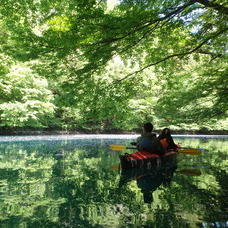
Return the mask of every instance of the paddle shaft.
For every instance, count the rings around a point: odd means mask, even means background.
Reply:
[[[179,153],[191,155],[198,155],[202,153],[202,151],[197,149],[189,148],[177,148],[177,150],[173,150]],[[132,149],[138,149],[134,147],[127,147],[125,146],[112,144],[111,146],[110,144],[110,149],[113,150],[117,150]]]

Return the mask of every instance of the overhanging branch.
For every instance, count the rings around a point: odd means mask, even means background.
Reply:
[[[150,67],[158,64],[172,58],[176,57],[183,56],[191,54],[195,52],[199,49],[209,41],[223,33],[228,30],[228,28],[226,28],[214,34],[213,36],[209,37],[202,42],[194,48],[191,50],[186,52],[173,54],[166,57],[150,64],[148,65],[147,65],[139,70],[129,74],[124,77],[124,78],[116,80],[116,82],[119,82],[124,80],[133,75],[135,75],[141,72]]]
[[[104,43],[111,43],[125,38],[132,34],[145,28],[149,26],[165,20],[176,15],[188,7],[196,3],[198,1],[196,0],[192,0],[188,2],[188,3],[181,6],[177,8],[171,12],[162,17],[158,18],[148,22],[143,25],[139,27],[137,27],[131,31],[127,33],[122,36],[118,37],[112,37],[105,39],[99,41],[91,44],[92,45],[96,45]]]
[[[217,3],[211,2],[213,1],[205,0],[198,0],[197,2],[205,6],[206,7],[211,8],[223,14],[224,14],[228,15],[228,8],[224,6]]]

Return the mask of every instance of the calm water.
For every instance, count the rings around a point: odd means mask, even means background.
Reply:
[[[0,137],[0,227],[14,228],[41,227],[154,227],[166,228],[171,227],[175,228],[196,227],[228,227],[228,136],[212,137],[189,137],[177,136],[173,139],[186,147],[203,148],[208,150],[197,156],[179,154],[177,159],[157,169],[153,167],[149,170],[131,170],[126,172],[119,170],[119,155],[133,150],[113,151],[108,150],[108,144],[118,144],[127,146],[138,136],[130,135],[115,135],[111,136],[103,135],[81,135],[77,136],[46,136]]]

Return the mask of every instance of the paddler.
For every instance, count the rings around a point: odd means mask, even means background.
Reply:
[[[165,148],[167,150],[174,150],[178,148],[178,147],[174,142],[173,138],[172,138],[170,129],[168,128],[164,128],[158,137],[158,138],[161,143],[164,149]]]
[[[161,155],[165,154],[166,150],[165,150],[160,142],[156,136],[156,134],[151,131],[153,131],[153,127],[152,123],[148,122],[143,125],[143,132],[140,137],[137,138],[136,144],[138,151],[145,151],[160,155]]]

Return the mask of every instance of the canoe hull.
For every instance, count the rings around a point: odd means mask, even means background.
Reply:
[[[176,156],[177,153],[173,151],[171,152],[167,152],[165,155],[161,156],[144,151],[140,151],[132,154],[119,155],[121,168],[124,169],[140,168],[151,167],[159,167],[161,163],[163,163],[170,160],[172,158],[170,157]]]

